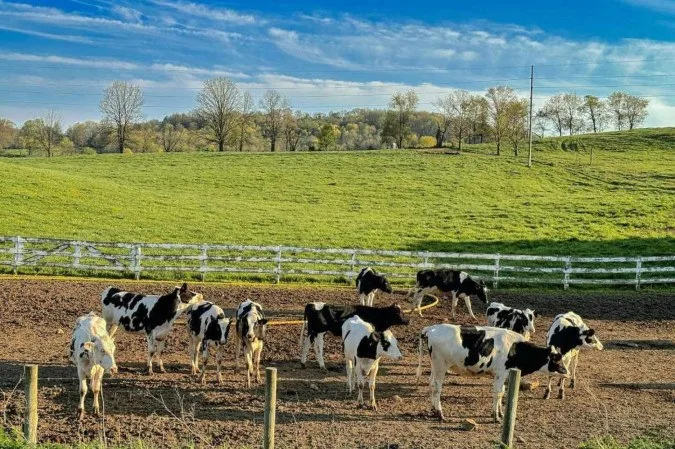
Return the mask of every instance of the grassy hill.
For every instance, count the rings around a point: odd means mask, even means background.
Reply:
[[[149,154],[0,159],[0,235],[44,236],[112,241],[237,243],[514,253],[592,255],[644,255],[675,254],[675,129],[669,128],[543,140],[535,145],[534,167],[526,168],[524,155],[517,158],[505,147],[497,158],[491,145],[466,146],[461,155],[448,155],[441,152],[414,150],[327,153],[259,154]],[[591,147],[595,161],[589,164]]]

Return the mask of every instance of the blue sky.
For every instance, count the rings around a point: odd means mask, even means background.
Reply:
[[[421,108],[433,110],[432,101],[439,95],[457,87],[478,93],[493,85],[508,84],[525,97],[529,89],[529,64],[536,65],[535,102],[539,106],[551,95],[563,91],[604,96],[617,89],[651,99],[649,126],[675,125],[675,0],[595,0],[558,2],[494,1],[383,2],[374,0],[346,1],[328,4],[305,0],[281,0],[277,2],[154,0],[133,1],[71,0],[29,2],[0,0],[0,115],[19,124],[49,108],[59,111],[66,125],[84,119],[100,119],[98,104],[103,88],[114,79],[130,80],[142,86],[146,97],[144,113],[149,119],[193,109],[195,95],[205,78],[226,75],[257,97],[268,88],[275,88],[289,97],[293,107],[311,112],[385,106],[391,93],[413,87],[421,97]]]

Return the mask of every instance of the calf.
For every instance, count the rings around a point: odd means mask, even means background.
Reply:
[[[347,386],[348,392],[352,394],[355,375],[359,391],[358,396],[359,405],[363,407],[363,390],[365,383],[365,378],[368,377],[370,396],[370,405],[373,410],[377,410],[375,398],[375,381],[379,365],[380,358],[384,356],[396,360],[402,358],[396,339],[390,331],[376,332],[372,324],[365,322],[358,316],[354,316],[344,322],[342,326],[343,344],[346,363]]]
[[[603,350],[603,345],[595,335],[594,329],[590,328],[585,324],[580,316],[575,313],[570,311],[556,316],[547,334],[547,344],[558,347],[563,356],[563,361],[566,367],[570,369],[571,375],[570,388],[574,388],[575,384],[576,372],[580,349],[592,349]],[[564,379],[560,379],[558,399],[564,399],[565,395]],[[547,399],[550,397],[552,379],[549,376],[549,381],[546,389],[544,398]]]
[[[521,310],[507,307],[500,303],[492,302],[488,307],[486,313],[488,326],[498,327],[511,330],[522,335],[529,341],[531,334],[535,334],[534,318],[539,314],[530,309]]]
[[[152,359],[155,354],[157,355],[160,372],[165,372],[162,359],[162,354],[165,344],[165,340],[172,329],[174,321],[180,316],[190,310],[192,305],[204,299],[202,295],[190,291],[185,282],[181,288],[177,287],[171,292],[165,295],[147,295],[122,291],[111,286],[102,293],[103,317],[107,323],[108,331],[112,338],[120,325],[128,332],[145,332],[148,347],[147,370],[148,374],[153,374]]]
[[[327,305],[321,302],[314,302],[306,305],[304,313],[304,321],[301,332],[302,353],[301,358],[301,366],[305,369],[307,357],[311,344],[314,344],[316,358],[321,369],[326,370],[323,355],[323,341],[324,335],[327,331],[336,336],[342,336],[342,326],[346,320],[356,315],[365,321],[373,325],[376,331],[383,332],[394,325],[407,325],[410,321],[404,317],[401,308],[396,304],[386,307],[374,307],[359,305]],[[305,326],[308,330],[305,337]]]
[[[244,354],[247,370],[247,379],[246,384],[247,388],[251,388],[251,375],[255,373],[257,383],[262,383],[260,372],[260,360],[263,347],[267,324],[268,320],[264,318],[263,310],[261,305],[250,300],[247,300],[238,306],[236,313],[236,324],[235,343],[236,347],[235,370],[238,371],[240,349],[244,346]]]
[[[361,270],[356,279],[356,288],[362,305],[372,306],[375,294],[378,290],[388,293],[394,292],[384,275],[378,274],[374,269],[367,267]]]
[[[471,306],[470,295],[476,295],[483,303],[487,304],[487,294],[488,290],[483,280],[477,281],[473,280],[466,272],[447,269],[437,269],[433,270],[427,269],[418,271],[416,278],[416,285],[408,294],[413,306],[421,317],[421,303],[425,294],[435,292],[439,292],[443,295],[449,292],[452,296],[452,318],[455,319],[455,311],[459,298],[464,298],[469,313],[472,318],[477,321],[477,319],[473,314]]]
[[[422,330],[419,343],[419,364],[417,370],[417,378],[421,375],[422,354],[425,347],[429,351],[431,362],[431,375],[430,379],[432,407],[443,420],[443,414],[440,401],[443,382],[446,373],[450,368],[459,375],[489,375],[493,377],[493,419],[497,422],[501,421],[504,386],[510,368],[519,368],[523,376],[538,372],[559,376],[567,376],[567,370],[562,362],[562,355],[553,347],[539,346],[525,340],[524,336],[508,330],[491,327],[475,327],[440,324],[427,327]]]
[[[193,307],[187,315],[187,326],[191,341],[190,346],[191,373],[195,376],[198,372],[198,353],[201,345],[202,357],[202,363],[200,379],[202,383],[205,383],[205,377],[210,349],[212,348],[215,353],[217,378],[218,383],[222,383],[222,378],[220,369],[221,365],[223,346],[226,344],[230,327],[230,320],[226,318],[222,309],[218,306],[210,302],[201,302],[193,306]]]
[[[87,315],[78,318],[73,331],[70,345],[69,360],[77,367],[80,398],[78,410],[80,419],[84,418],[84,402],[87,391],[87,378],[90,378],[90,386],[94,396],[93,403],[94,412],[97,416],[100,412],[99,403],[99,397],[102,387],[102,379],[104,372],[117,373],[117,368],[114,357],[115,347],[114,341],[109,335],[106,329],[106,322],[92,311]]]

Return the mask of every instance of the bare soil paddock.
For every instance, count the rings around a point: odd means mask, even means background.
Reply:
[[[177,326],[169,340],[165,360],[168,374],[143,375],[146,346],[144,336],[119,333],[116,358],[121,373],[104,379],[105,421],[88,416],[80,426],[75,418],[78,398],[75,367],[67,365],[66,354],[72,326],[77,316],[100,308],[99,297],[108,282],[17,280],[0,280],[0,406],[6,410],[6,426],[20,426],[23,409],[22,387],[11,393],[21,375],[23,362],[40,363],[39,440],[72,443],[99,439],[104,432],[108,444],[141,438],[165,448],[194,442],[201,446],[258,447],[262,439],[264,392],[262,385],[246,391],[243,373],[233,374],[233,348],[229,346],[223,385],[217,385],[212,367],[204,386],[189,376],[186,326]],[[675,422],[675,304],[673,292],[659,291],[594,293],[590,292],[547,292],[542,294],[494,291],[491,298],[513,306],[530,306],[541,311],[534,340],[541,343],[555,314],[575,309],[595,328],[606,349],[581,355],[578,388],[568,391],[567,400],[543,400],[543,387],[521,393],[516,431],[522,448],[569,448],[597,435],[611,433],[623,441],[658,426],[672,427]],[[424,326],[447,321],[450,306],[445,302],[427,311],[424,318],[413,317],[410,328],[394,328],[405,358],[400,362],[383,361],[376,391],[380,412],[357,409],[355,396],[346,395],[339,339],[327,338],[327,361],[330,371],[324,375],[311,357],[308,370],[299,369],[299,326],[271,326],[263,355],[264,364],[279,369],[277,432],[277,447],[369,448],[373,447],[428,448],[444,447],[485,448],[498,438],[500,427],[490,421],[491,379],[447,376],[442,398],[447,421],[431,419],[427,375],[419,385],[414,380],[418,331]],[[217,286],[193,284],[193,289],[203,292],[206,298],[232,310],[244,298],[255,299],[276,316],[299,314],[306,302],[318,300],[335,303],[353,302],[357,297],[352,289],[302,288],[263,286]],[[119,286],[135,291],[162,293],[173,284],[119,282]],[[480,425],[473,433],[459,430],[463,418],[474,418]],[[403,294],[394,294],[392,299],[380,294],[376,303],[403,302]],[[461,303],[459,322],[470,322]],[[479,315],[485,307],[474,301],[474,309]],[[638,342],[636,347],[615,342]],[[639,344],[653,340],[661,345]],[[91,411],[91,396],[85,406]]]

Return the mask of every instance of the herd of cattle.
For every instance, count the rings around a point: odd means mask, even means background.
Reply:
[[[70,345],[70,359],[77,367],[80,384],[79,415],[83,417],[88,378],[94,396],[93,407],[95,413],[99,412],[99,397],[104,372],[116,373],[114,336],[120,325],[128,332],[144,332],[148,343],[147,368],[149,374],[153,374],[153,357],[157,360],[160,372],[165,372],[162,357],[165,341],[178,317],[187,315],[191,372],[204,382],[209,356],[215,355],[217,381],[221,382],[222,351],[233,325],[236,352],[235,372],[239,365],[239,358],[242,348],[246,364],[246,386],[250,388],[252,376],[261,384],[260,361],[268,322],[259,303],[247,300],[238,306],[234,317],[228,318],[218,305],[204,300],[203,295],[192,291],[184,284],[165,295],[147,295],[123,291],[112,286],[101,293],[102,318],[92,312],[77,319]],[[441,324],[426,327],[420,332],[417,378],[421,376],[424,352],[428,352],[431,363],[431,406],[442,420],[443,415],[440,399],[444,377],[448,369],[459,375],[488,375],[493,377],[493,420],[501,421],[504,385],[510,368],[518,368],[523,376],[538,372],[550,376],[544,398],[550,397],[552,377],[559,377],[559,398],[564,398],[564,380],[571,376],[570,388],[574,387],[579,351],[586,348],[602,349],[601,342],[577,314],[569,312],[556,316],[547,334],[547,346],[536,345],[528,340],[535,330],[536,311],[515,309],[493,302],[486,308],[488,326],[464,326]],[[370,395],[369,406],[376,410],[375,381],[381,358],[400,359],[402,355],[390,327],[410,323],[399,305],[373,307],[375,292],[393,292],[386,278],[371,268],[363,268],[355,280],[361,305],[333,305],[317,302],[306,304],[301,335],[301,366],[305,368],[309,349],[313,344],[318,365],[324,370],[323,341],[326,332],[342,338],[347,372],[347,389],[351,394],[356,379],[359,405],[363,405],[363,391],[367,380]],[[407,293],[412,305],[421,314],[421,302],[425,294],[451,295],[453,318],[458,300],[464,297],[470,316],[475,319],[469,298],[474,295],[487,304],[487,287],[464,272],[446,269],[418,271],[416,285]]]

